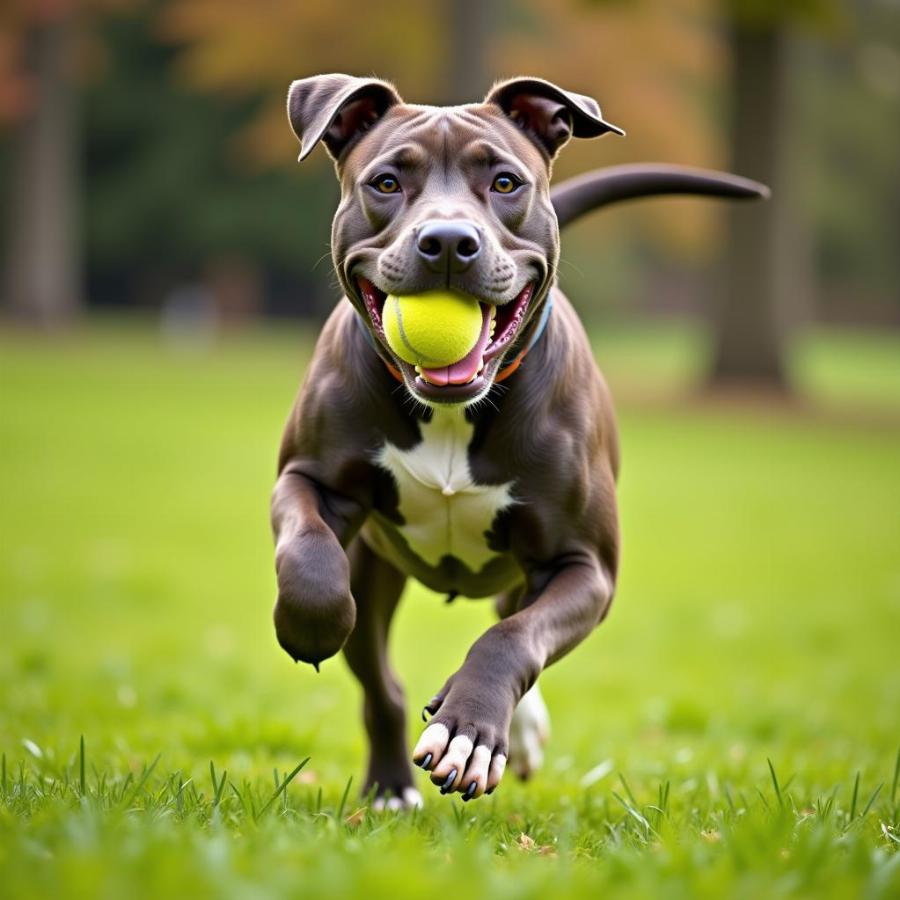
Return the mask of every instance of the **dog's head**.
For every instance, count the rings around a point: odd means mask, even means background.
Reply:
[[[323,75],[293,82],[288,97],[289,121],[301,144],[301,161],[322,141],[334,159],[343,192],[332,229],[332,252],[336,273],[383,356],[399,370],[411,395],[426,403],[473,403],[487,394],[505,361],[518,352],[535,326],[554,279],[559,255],[557,220],[549,197],[550,170],[556,153],[572,137],[595,137],[619,129],[603,120],[597,102],[539,79],[519,78],[496,84],[482,103],[447,108],[405,104],[390,83],[344,75]],[[386,342],[381,315],[386,296],[414,294],[446,287],[478,298],[484,319],[481,359],[456,378],[418,369],[396,357]],[[486,334],[492,319],[494,328],[489,340]]]

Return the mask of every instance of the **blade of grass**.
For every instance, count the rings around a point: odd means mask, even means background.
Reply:
[[[851,822],[854,820],[858,797],[860,778],[860,774],[857,770],[853,789],[849,819]]]
[[[128,798],[128,802],[123,805],[130,806],[141,791],[155,769],[163,753],[159,752],[148,768],[146,765],[139,781]]]
[[[80,774],[80,793],[83,798],[86,792],[85,765],[85,743],[83,733],[80,738],[80,750],[79,754],[80,760],[79,770]]]
[[[623,788],[633,807],[637,808],[639,804],[637,802],[623,773],[619,772],[618,776]]]
[[[184,811],[184,791],[192,782],[192,778],[188,778],[183,782],[180,781],[180,772],[177,781],[178,786],[173,798],[176,809],[180,816]]]
[[[353,778],[354,777],[350,776],[344,790],[338,809],[336,818],[339,822],[343,819],[343,814]]]
[[[900,782],[900,747],[898,747],[893,776],[891,794],[891,803],[894,804],[898,786],[898,782]]]
[[[287,775],[255,817],[257,819],[264,814],[267,810],[286,789],[291,782],[296,776],[306,765],[309,761],[311,757],[306,757]]]
[[[638,823],[642,825],[645,830],[645,840],[649,835],[653,830],[649,822],[641,813],[626,802],[617,792],[613,791],[612,794],[625,809],[631,817],[635,819]]]
[[[732,815],[736,814],[736,808],[733,799],[730,785],[726,782],[724,786],[724,793]]]
[[[121,802],[134,779],[133,773],[129,772],[121,786],[121,787],[118,793],[118,801]],[[100,782],[100,778],[99,774],[95,772],[96,781]],[[98,787],[98,793],[102,794],[102,789]]]
[[[827,821],[833,809],[839,787],[836,785],[832,790],[823,805],[821,798],[817,799],[817,807],[820,820],[824,822]]]
[[[363,809],[373,808],[374,804],[379,788],[378,782],[374,782],[370,787],[364,798],[362,798],[363,802]]]
[[[771,759],[767,757],[767,762],[779,807],[783,809],[784,805],[781,791],[775,770],[773,765]]]
[[[242,793],[238,789],[234,783],[229,781],[229,786],[237,799],[240,805],[240,807],[246,815],[248,805]]]
[[[860,815],[860,819],[864,819],[868,813],[882,789],[884,785],[880,783],[873,793]]]

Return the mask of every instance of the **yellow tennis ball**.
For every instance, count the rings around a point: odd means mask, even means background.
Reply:
[[[477,343],[482,327],[482,312],[477,298],[446,290],[436,290],[418,294],[399,297],[390,294],[386,299],[382,313],[382,322],[388,344],[399,358],[413,365],[436,368],[450,365],[463,359]]]

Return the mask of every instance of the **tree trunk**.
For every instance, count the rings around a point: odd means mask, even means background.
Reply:
[[[7,260],[5,284],[6,301],[14,316],[32,324],[49,328],[64,325],[74,318],[81,304],[80,241],[76,226],[77,174],[74,97],[71,68],[71,42],[73,23],[67,16],[31,26],[26,36],[26,58],[33,91],[30,108],[18,125],[13,147],[11,200],[7,215]]]
[[[446,66],[441,93],[443,103],[458,104],[480,101],[492,84],[487,65],[487,45],[494,10],[492,0],[455,0],[443,5],[447,38],[446,47]]]
[[[771,201],[729,206],[724,281],[713,316],[715,352],[710,381],[716,386],[728,383],[747,383],[780,391],[789,390],[784,355],[790,318],[789,303],[791,226],[788,221],[784,172],[787,121],[784,114],[786,87],[786,34],[776,26],[753,27],[736,23],[732,24],[733,84],[732,171],[764,182],[772,188]]]

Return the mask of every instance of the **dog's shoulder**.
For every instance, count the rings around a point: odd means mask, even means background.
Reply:
[[[320,462],[330,469],[335,458],[346,464],[355,461],[366,463],[374,447],[379,446],[386,436],[397,446],[408,447],[420,440],[416,422],[405,415],[395,399],[396,384],[379,357],[372,349],[357,321],[357,313],[346,297],[336,305],[320,332],[285,428],[280,455],[280,468],[288,459],[299,457]]]

